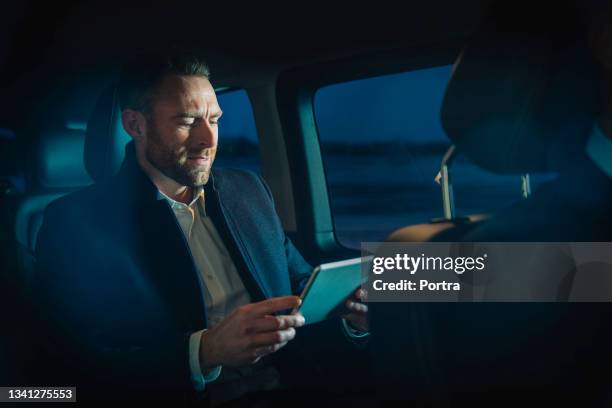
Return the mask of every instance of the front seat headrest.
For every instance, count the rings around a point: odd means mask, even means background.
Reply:
[[[573,6],[563,3],[530,6],[528,10],[515,2],[503,2],[490,10],[480,27],[468,43],[458,59],[446,91],[441,112],[442,124],[448,136],[461,152],[481,167],[499,173],[516,173],[560,170],[565,162],[583,149],[584,141],[592,126],[596,98],[595,85],[595,70],[586,46],[586,28],[582,27]]]
[[[97,181],[103,180],[117,173],[124,157],[126,145],[131,139],[123,127],[121,120],[121,112],[118,101],[116,84],[111,84],[102,92],[97,101],[87,125],[84,155],[85,166],[90,176]]]

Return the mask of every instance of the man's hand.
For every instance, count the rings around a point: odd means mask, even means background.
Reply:
[[[349,312],[342,316],[349,324],[353,329],[365,332],[369,331],[368,316],[367,317],[368,308],[366,304],[362,303],[365,297],[365,293],[363,289],[357,289],[352,296],[347,299],[345,305]]]
[[[301,327],[306,322],[301,314],[274,316],[273,313],[298,306],[302,300],[296,296],[287,296],[267,299],[263,301],[242,306],[225,318],[216,326],[203,332],[200,344],[199,357],[202,370],[205,371],[220,365],[231,367],[239,367],[256,363],[262,356],[275,352],[284,346],[295,337],[295,327]]]

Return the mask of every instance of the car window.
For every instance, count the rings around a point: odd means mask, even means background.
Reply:
[[[443,216],[441,189],[434,179],[440,169],[441,160],[451,143],[443,131],[440,121],[440,108],[452,66],[443,66],[328,85],[317,90],[314,96],[314,110],[324,163],[336,236],[340,244],[357,249],[362,241],[381,241],[396,228],[412,224],[425,223]],[[521,176],[498,175],[479,168],[459,154],[451,167],[456,215],[460,216],[487,212],[504,207],[521,198]]]
[[[245,89],[217,92],[217,98],[223,113],[219,123],[219,133],[218,150],[214,166],[241,168],[250,170],[260,174],[261,170],[258,139],[251,103]]]

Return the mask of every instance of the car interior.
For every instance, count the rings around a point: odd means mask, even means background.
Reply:
[[[220,126],[218,166],[239,167],[260,173],[269,186],[286,233],[311,265],[361,256],[360,242],[523,242],[608,241],[612,227],[606,213],[612,198],[609,186],[577,171],[575,164],[584,160],[583,144],[592,126],[597,96],[596,71],[585,49],[573,42],[579,29],[572,2],[524,7],[492,1],[491,0],[408,2],[404,11],[362,9],[335,11],[303,5],[287,5],[270,10],[261,5],[244,7],[182,1],[138,6],[109,1],[92,5],[74,1],[40,7],[30,2],[11,5],[0,28],[1,107],[0,112],[0,236],[2,307],[4,317],[0,337],[0,385],[28,385],[28,368],[35,364],[28,352],[28,313],[37,300],[32,298],[36,242],[46,206],[59,197],[107,179],[118,172],[129,137],[122,126],[115,84],[121,61],[139,48],[184,43],[208,55],[212,82],[224,113]],[[469,403],[504,404],[567,401],[594,403],[611,400],[606,316],[612,313],[608,304],[531,303],[527,304],[435,304],[385,303],[370,305],[372,340],[361,362],[344,356],[318,379],[339,389],[358,389],[361,396],[433,406],[462,406]],[[357,385],[343,378],[350,372],[360,373]]]

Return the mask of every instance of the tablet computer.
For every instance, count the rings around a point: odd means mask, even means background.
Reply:
[[[368,262],[372,257],[356,258],[329,263],[322,264],[315,267],[309,279],[300,296],[302,302],[299,307],[294,309],[293,313],[300,312],[305,318],[306,324],[312,324],[326,319],[331,317],[343,310],[345,300],[357,290],[363,282],[361,266],[363,262]]]

